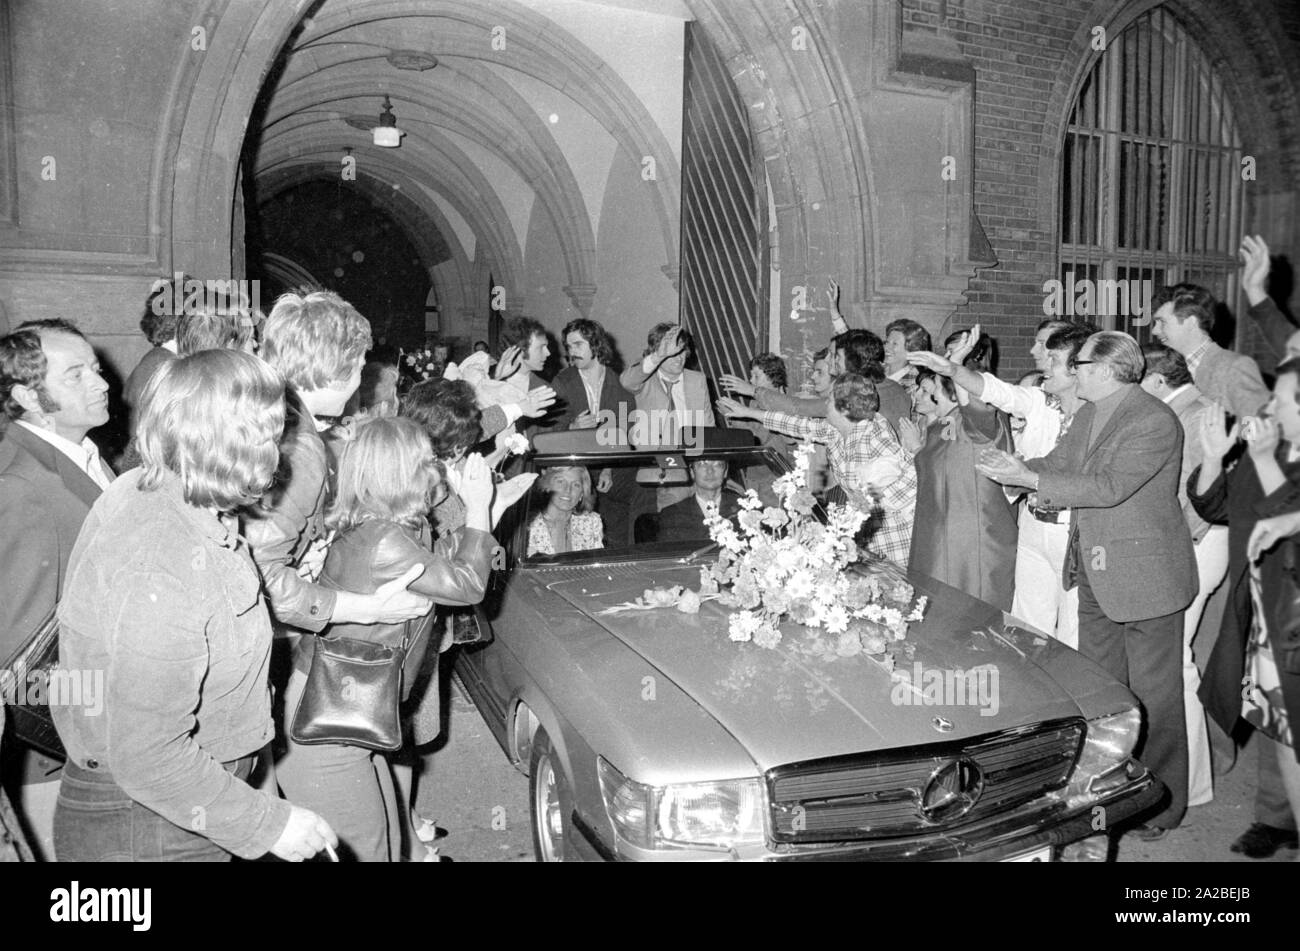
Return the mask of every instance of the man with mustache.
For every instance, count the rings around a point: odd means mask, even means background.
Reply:
[[[74,325],[61,319],[26,322],[0,341],[0,521],[6,541],[0,547],[0,665],[6,665],[54,609],[62,591],[68,558],[90,507],[114,477],[88,433],[109,421],[108,389],[92,346]],[[0,776],[38,855],[52,860],[53,813],[60,780],[59,763],[17,743],[7,745],[0,756]]]

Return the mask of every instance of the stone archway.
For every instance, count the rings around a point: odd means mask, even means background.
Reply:
[[[312,4],[313,0],[291,0],[262,4],[233,4],[211,0],[198,19],[206,34],[206,49],[200,52],[197,72],[188,62],[182,69],[181,83],[190,86],[188,100],[179,129],[169,135],[171,182],[166,192],[170,213],[170,259],[168,269],[220,278],[231,276],[232,212],[241,154],[250,117],[265,79],[282,48]]]

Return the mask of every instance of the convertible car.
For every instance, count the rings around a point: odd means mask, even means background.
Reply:
[[[627,533],[606,526],[605,547],[547,556],[528,552],[529,526],[547,504],[542,490],[515,506],[497,532],[507,554],[483,604],[493,639],[461,653],[455,671],[512,764],[529,778],[534,844],[538,860],[1053,860],[1061,847],[1127,821],[1156,801],[1164,788],[1132,755],[1142,722],[1133,694],[1081,655],[985,604],[923,575],[905,576],[929,607],[907,634],[908,651],[895,672],[865,654],[816,658],[794,648],[807,629],[790,624],[776,649],[728,640],[728,607],[709,600],[693,615],[669,607],[603,613],[654,588],[699,587],[700,569],[718,557],[704,524],[656,532],[656,498],[693,495],[690,464],[701,458],[726,462],[729,491],[766,486],[786,465],[745,431],[709,429],[686,447],[646,450],[606,444],[591,430],[536,436],[531,468],[581,467],[633,500]],[[899,689],[903,670],[917,689]]]

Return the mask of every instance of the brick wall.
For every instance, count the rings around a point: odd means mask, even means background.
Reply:
[[[1000,264],[978,273],[969,286],[968,302],[953,315],[953,327],[964,327],[977,320],[1000,342],[1000,375],[1011,379],[1032,368],[1028,353],[1036,324],[1043,318],[1043,282],[1057,275],[1056,222],[1041,219],[1040,166],[1046,166],[1053,189],[1059,167],[1060,111],[1055,106],[1049,116],[1049,97],[1056,82],[1069,83],[1088,54],[1088,32],[1097,18],[1094,0],[945,0],[901,0],[904,34],[940,34],[954,40],[975,69],[974,187],[975,207]],[[1248,150],[1264,163],[1271,157],[1250,140],[1249,118],[1244,122],[1238,113]],[[1204,6],[1205,17],[1227,17],[1236,0]],[[1050,142],[1044,141],[1045,127],[1056,131]]]

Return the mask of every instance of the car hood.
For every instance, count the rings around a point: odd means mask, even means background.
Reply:
[[[707,601],[694,616],[669,608],[602,613],[609,608],[638,598],[647,587],[698,586],[700,568],[671,564],[661,566],[621,565],[564,569],[547,587],[611,633],[691,697],[744,745],[761,770],[797,761],[959,739],[1059,718],[1102,715],[1134,704],[1128,691],[1076,652],[1040,634],[1015,627],[1000,610],[927,577],[908,575],[917,593],[930,596],[924,621],[912,623],[905,643],[912,645],[912,657],[896,649],[897,666],[911,673],[917,690],[897,681],[885,666],[866,655],[825,659],[797,649],[798,640],[809,636],[808,629],[792,624],[782,625],[783,642],[773,650],[728,640],[728,608]]]

